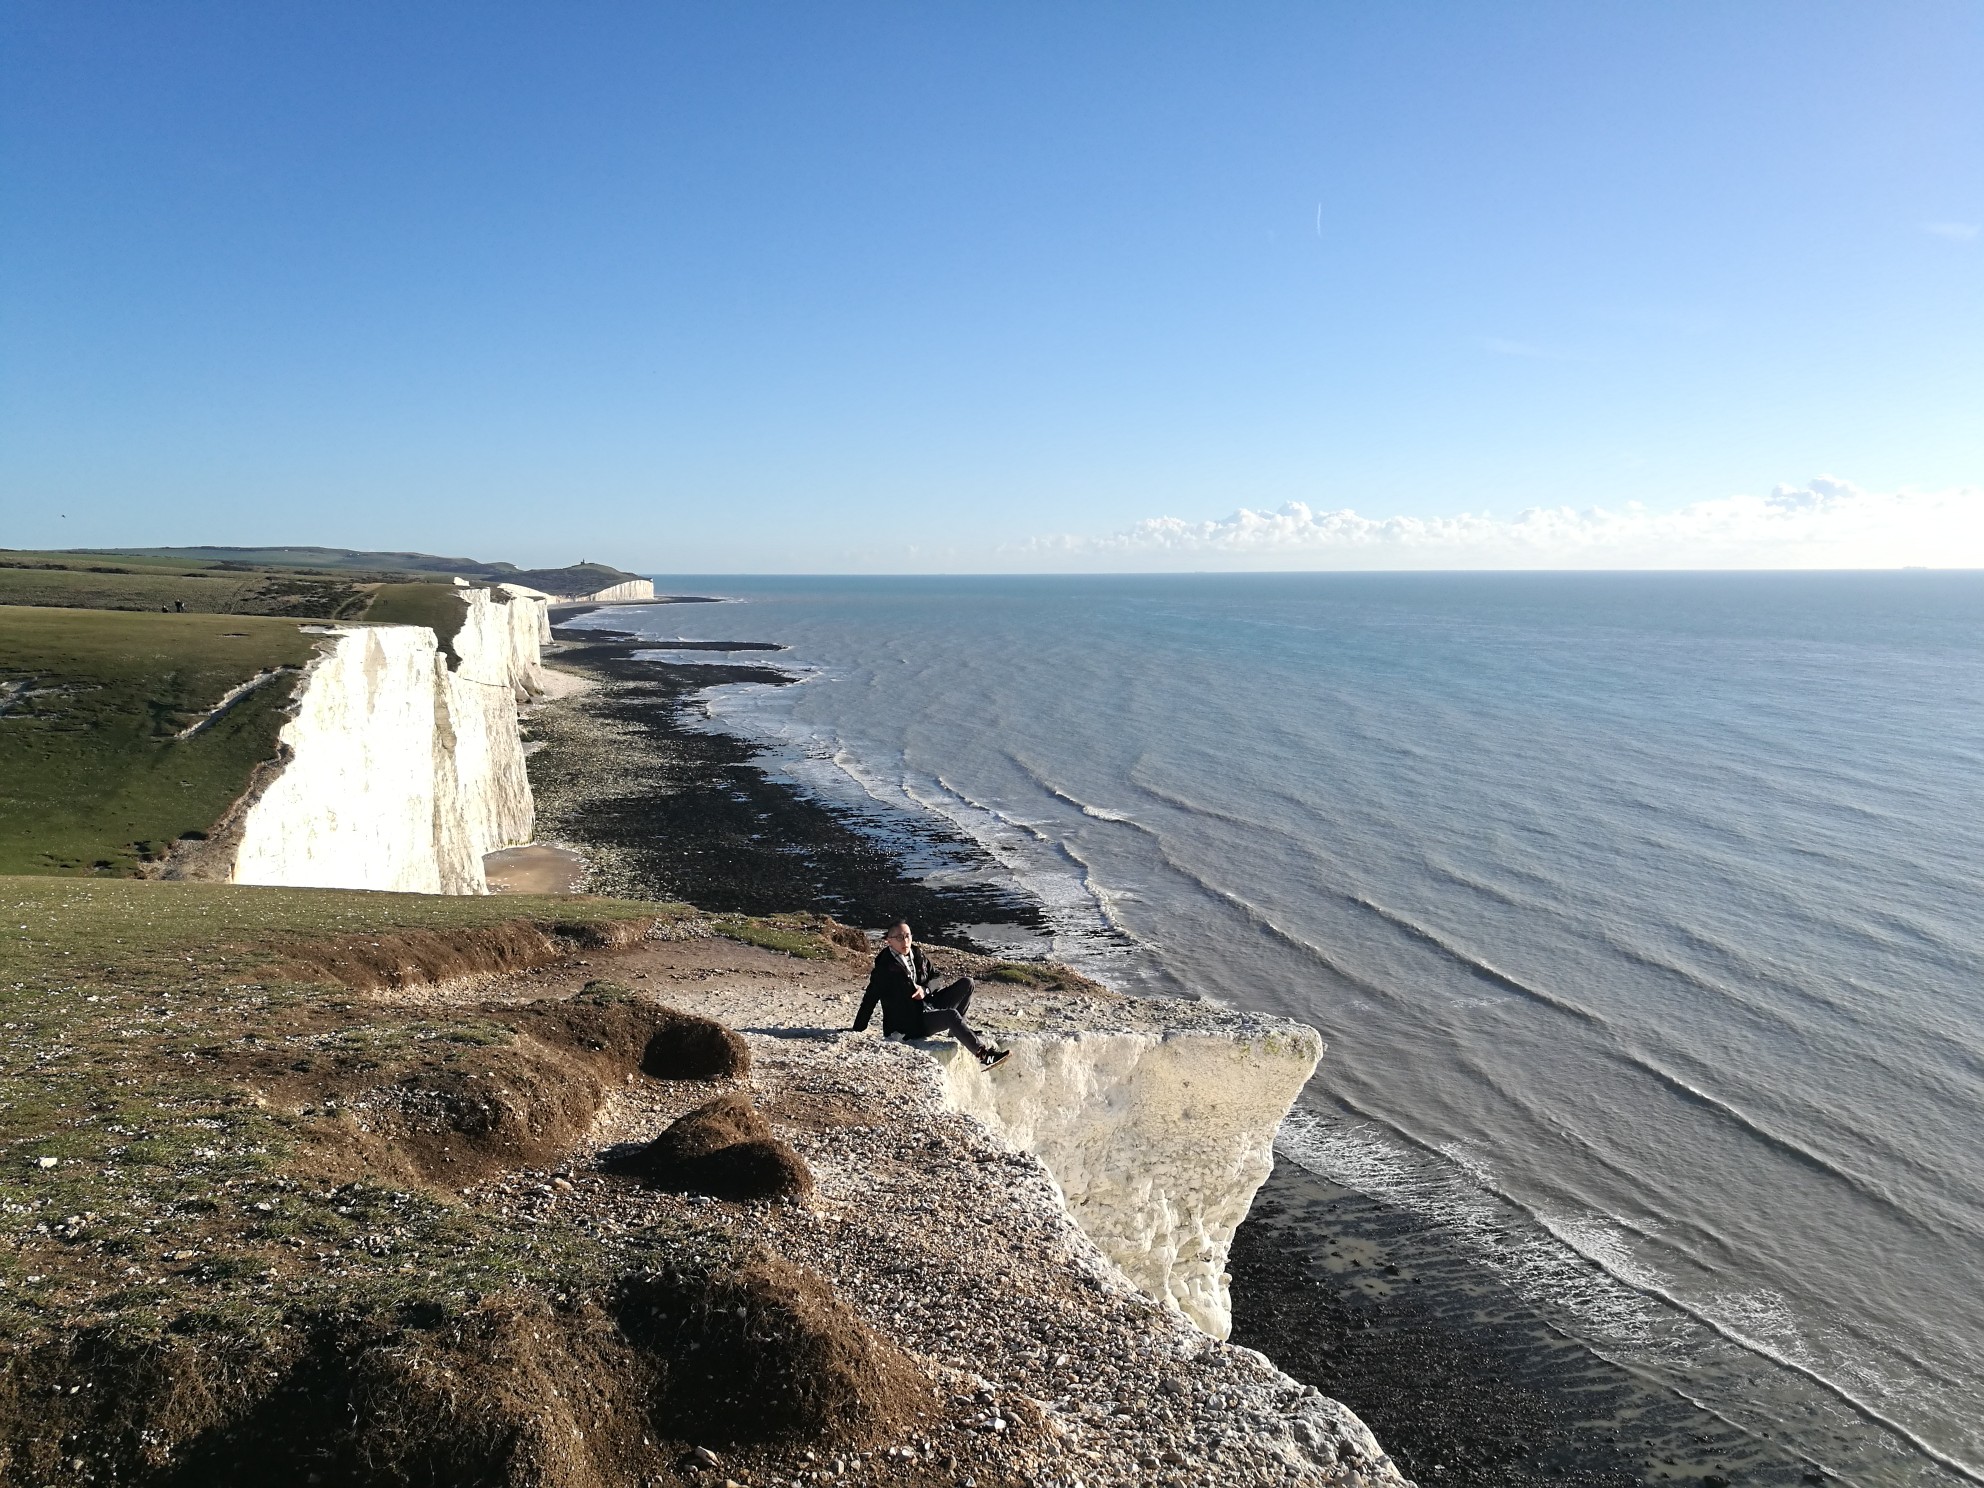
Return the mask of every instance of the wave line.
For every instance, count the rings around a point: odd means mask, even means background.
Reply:
[[[1611,1030],[1611,1023],[1599,1013],[1520,980],[1447,940],[1437,932],[1360,894],[1350,895],[1358,905],[1375,914],[1410,937],[1435,949],[1473,975],[1521,996],[1593,1026]]]
[[[1607,1263],[1601,1255],[1582,1246],[1547,1214],[1533,1207],[1495,1181],[1487,1168],[1457,1162],[1452,1154],[1392,1118],[1367,1109],[1339,1091],[1333,1097],[1357,1115],[1394,1133],[1400,1140],[1449,1165],[1533,1223],[1562,1248],[1597,1273],[1633,1293],[1677,1311],[1735,1347],[1796,1374],[1827,1393],[1865,1421],[1885,1431],[1964,1480],[1984,1488],[1984,1469],[1946,1452],[1847,1387],[1818,1370],[1745,1333],[1663,1287]],[[1307,1169],[1300,1153],[1288,1149],[1287,1155]]]

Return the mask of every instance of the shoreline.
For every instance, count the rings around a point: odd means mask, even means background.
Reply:
[[[1361,1416],[1408,1475],[1422,1483],[1463,1484],[1470,1488],[1617,1488],[1661,1484],[1773,1488],[1837,1481],[1813,1462],[1734,1424],[1570,1336],[1432,1220],[1318,1175],[1279,1154],[1230,1256],[1236,1341],[1261,1350],[1292,1376],[1342,1401]]]
[[[1565,1337],[1430,1221],[1320,1178],[1280,1155],[1232,1249],[1234,1341],[1262,1351],[1287,1373],[1359,1411],[1408,1477],[1466,1488],[1620,1488],[1664,1482],[1773,1485],[1823,1481],[1824,1473]],[[532,776],[545,769],[558,839],[579,844],[598,870],[597,890],[684,899],[707,908],[768,912],[809,908],[864,925],[904,912],[926,939],[972,947],[966,924],[1039,925],[1040,910],[1013,891],[956,902],[909,877],[894,853],[836,810],[754,766],[765,746],[685,718],[698,690],[727,684],[791,685],[791,675],[761,664],[635,661],[638,651],[778,652],[768,642],[665,642],[618,631],[563,628],[572,611],[554,617],[555,663],[582,669],[602,684],[582,705],[588,722],[547,720]],[[568,790],[558,753],[589,748],[595,758],[617,752],[619,777]],[[966,856],[984,851],[951,835],[947,845]]]
[[[779,650],[762,642],[710,642],[666,646],[607,629],[572,630],[555,621],[552,666],[576,670],[597,682],[576,705],[536,706],[526,724],[533,745],[530,766],[541,838],[577,847],[590,863],[589,891],[656,900],[683,900],[715,912],[762,914],[808,909],[862,925],[908,917],[923,940],[979,951],[994,949],[971,936],[971,926],[1002,926],[1030,934],[1045,923],[1038,905],[994,879],[994,866],[973,841],[928,822],[902,820],[933,852],[963,871],[934,882],[906,873],[896,849],[847,815],[776,779],[758,762],[768,751],[756,742],[697,725],[688,715],[694,693],[725,684],[791,685],[789,673],[758,663],[636,661],[635,653],[660,649],[750,652]]]

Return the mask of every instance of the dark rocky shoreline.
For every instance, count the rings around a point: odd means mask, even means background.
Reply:
[[[728,684],[786,685],[793,679],[777,668],[724,661],[688,664],[633,659],[657,643],[606,630],[561,627],[553,663],[597,680],[598,690],[568,706],[544,710],[531,719],[531,779],[539,804],[539,838],[579,845],[594,865],[589,890],[635,898],[689,901],[709,911],[765,914],[809,909],[870,928],[904,916],[925,940],[976,950],[970,926],[1039,927],[1042,913],[1031,901],[999,883],[977,846],[920,820],[865,822],[808,797],[758,764],[765,751],[754,742],[699,726],[693,696],[707,688]],[[887,833],[914,835],[922,849],[964,870],[931,883],[907,871]],[[751,642],[670,643],[667,649],[735,653],[777,651],[777,647]]]
[[[1345,1402],[1363,1418],[1406,1472],[1422,1485],[1464,1485],[1468,1488],[1630,1488],[1640,1484],[1787,1486],[1825,1481],[1809,1464],[1569,1339],[1432,1221],[1318,1177],[1283,1158],[1260,1192],[1230,1257],[1235,1325],[1232,1340],[1260,1350],[1295,1377]]]
[[[1358,1411],[1410,1477],[1454,1488],[1628,1488],[1651,1483],[1788,1485],[1817,1480],[1804,1464],[1566,1339],[1428,1222],[1316,1177],[1283,1160],[1262,1190],[1230,1256],[1236,1341]],[[573,842],[594,863],[591,891],[692,902],[708,910],[760,913],[813,909],[868,928],[905,915],[926,939],[972,948],[970,925],[1040,926],[1040,909],[992,878],[923,882],[872,825],[809,797],[765,770],[759,745],[706,727],[693,699],[704,688],[735,683],[788,685],[789,675],[766,665],[636,660],[663,645],[615,631],[560,628],[554,664],[597,679],[598,691],[533,718],[532,781],[540,799],[540,838]],[[665,642],[666,649],[729,655],[778,650],[763,642]],[[983,851],[921,823],[891,824],[923,833],[962,864]]]

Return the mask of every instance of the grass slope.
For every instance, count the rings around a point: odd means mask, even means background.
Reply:
[[[229,565],[363,573],[379,579],[393,574],[457,575],[486,582],[508,581],[559,593],[591,593],[641,576],[603,564],[585,562],[561,568],[521,569],[507,562],[490,562],[417,553],[351,550],[317,547],[238,548],[210,547],[82,550],[78,555],[98,562],[107,557],[159,563],[182,562],[208,566]]]
[[[803,1441],[865,1440],[903,1397],[891,1360],[841,1302],[752,1245],[738,1225],[691,1209],[609,1236],[548,1207],[527,1221],[459,1196],[476,1179],[552,1161],[586,1130],[607,1094],[640,1077],[642,1021],[665,1013],[599,983],[573,1000],[434,1009],[336,983],[340,965],[390,972],[401,957],[482,958],[482,970],[529,965],[695,915],[686,907],[591,899],[443,897],[156,882],[0,877],[0,1481],[190,1488],[197,1483],[600,1487],[716,1480],[684,1465],[690,1443],[713,1440],[780,1455],[789,1482]]]
[[[348,618],[361,612],[370,597],[368,589],[343,576],[312,576],[293,573],[221,569],[212,565],[160,560],[132,559],[113,563],[82,555],[0,550],[0,605],[237,614],[286,615],[313,618]]]
[[[395,1228],[417,1227],[428,1244],[469,1266],[482,1286],[514,1258],[501,1236],[457,1231],[445,1204],[376,1192],[359,1203],[282,1199],[280,1217],[254,1206],[287,1189],[283,1174],[312,1155],[311,1118],[271,1107],[243,1077],[318,1074],[389,1085],[409,1072],[514,1043],[512,1030],[474,1017],[437,1018],[363,1004],[347,988],[299,979],[292,953],[335,939],[361,943],[390,933],[485,931],[532,919],[573,928],[680,913],[679,908],[604,900],[422,896],[159,882],[0,877],[0,1231],[0,1336],[24,1341],[72,1327],[79,1311],[100,1323],[155,1328],[186,1306],[230,1316],[241,1326],[293,1299],[262,1284],[263,1255],[293,1271],[292,1235],[332,1249],[374,1229],[381,1205]],[[394,1296],[404,1287],[398,1260],[340,1280],[347,1290],[376,1284]],[[197,1250],[205,1264],[178,1271],[163,1253]]]
[[[0,1335],[26,1340],[72,1324],[75,1310],[149,1324],[175,1305],[281,1305],[254,1281],[266,1267],[225,1264],[176,1275],[163,1251],[284,1255],[290,1234],[306,1231],[333,1246],[367,1230],[367,1214],[291,1210],[276,1221],[254,1206],[291,1164],[311,1156],[310,1118],[282,1112],[250,1093],[243,1075],[342,1071],[370,1085],[515,1041],[511,1031],[477,1018],[432,1018],[361,1004],[349,989],[299,979],[301,949],[331,940],[364,944],[382,934],[496,929],[526,920],[573,928],[686,914],[680,907],[582,899],[447,897],[135,881],[0,877],[0,1211],[10,1244],[0,1249]],[[502,1268],[509,1249],[478,1233],[476,1269]],[[87,1214],[87,1245],[61,1233],[70,1214]],[[447,1230],[442,1206],[426,1204],[420,1217]],[[388,1289],[399,1288],[397,1263],[376,1268]],[[148,1282],[118,1280],[135,1261]]]
[[[488,577],[514,570],[509,564],[487,564],[474,560],[410,552],[353,550],[313,546],[259,547],[194,546],[183,547],[82,550],[91,554],[157,561],[244,564],[260,567],[359,571],[379,573],[428,573],[474,577]]]
[[[293,682],[278,675],[187,737],[180,737],[238,685],[272,669],[297,669],[313,655],[316,639],[288,620],[0,606],[0,872],[127,874],[183,835],[206,832],[245,788],[256,764],[273,756]]]

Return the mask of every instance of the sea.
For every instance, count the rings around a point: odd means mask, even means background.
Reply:
[[[770,768],[886,831],[921,818],[980,845],[979,866],[927,852],[925,873],[1001,872],[1046,907],[1050,953],[1128,992],[1210,999],[1301,1019],[1323,1031],[1329,1051],[1277,1144],[1283,1162],[1424,1215],[1546,1313],[1563,1337],[1844,1481],[1874,1485],[1984,1482],[1984,573],[1909,571],[1842,573],[1377,574],[659,579],[658,588],[732,603],[609,608],[580,621],[670,641],[776,642],[797,685],[717,688],[704,698],[712,725],[764,741]]]

